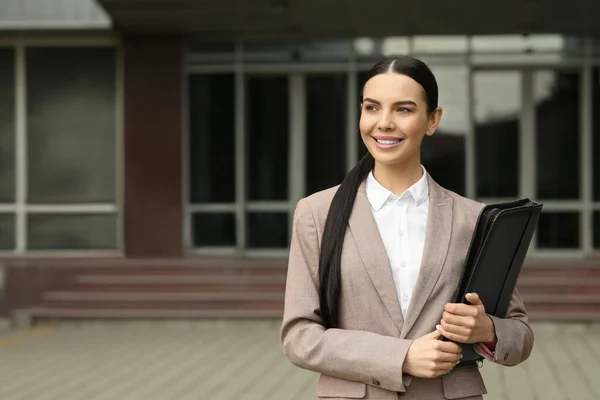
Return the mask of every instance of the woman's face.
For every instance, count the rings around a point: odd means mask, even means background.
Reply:
[[[367,81],[363,90],[363,100],[361,105],[360,132],[363,140],[368,150],[377,162],[384,165],[403,164],[416,160],[420,163],[420,146],[424,135],[432,135],[437,127],[442,112],[440,107],[432,113],[428,113],[424,91],[421,85],[411,78],[405,75],[394,73],[378,74]]]

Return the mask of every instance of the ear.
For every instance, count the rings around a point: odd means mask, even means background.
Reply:
[[[443,112],[442,107],[438,107],[434,112],[430,114],[428,128],[425,135],[430,136],[434,134],[434,133],[437,129],[441,120],[441,119]]]

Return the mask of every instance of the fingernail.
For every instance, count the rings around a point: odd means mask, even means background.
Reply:
[[[441,325],[437,324],[439,325],[436,325],[436,330],[440,330],[441,329]]]
[[[463,354],[461,352],[460,359],[464,358],[463,357]]]

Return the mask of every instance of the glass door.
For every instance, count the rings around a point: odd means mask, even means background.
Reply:
[[[544,202],[544,208],[534,240],[533,254],[538,255],[540,251],[550,254],[580,251],[583,245],[585,219],[583,195],[581,140],[581,72],[576,69],[528,69],[479,70],[472,73],[473,97],[473,115],[475,150],[475,180],[476,197],[486,203],[490,203],[527,197]]]

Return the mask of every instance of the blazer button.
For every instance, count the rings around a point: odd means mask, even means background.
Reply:
[[[373,385],[378,386],[380,386],[380,382],[374,378],[373,379],[372,381]]]

